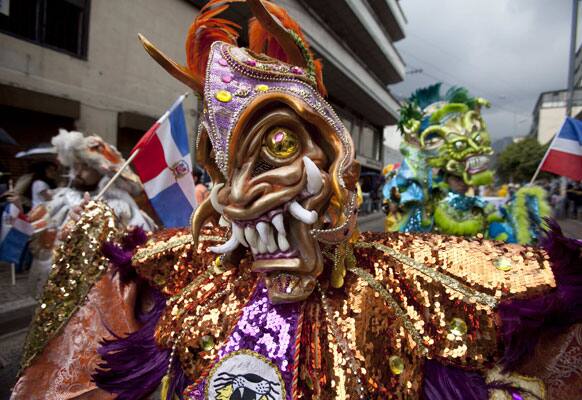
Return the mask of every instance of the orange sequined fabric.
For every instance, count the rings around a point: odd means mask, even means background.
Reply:
[[[444,363],[485,373],[499,358],[501,349],[495,312],[498,302],[509,298],[539,295],[555,286],[547,255],[542,250],[487,241],[431,235],[367,234],[341,251],[351,252],[340,257],[347,265],[343,288],[333,289],[328,283],[335,259],[333,246],[323,251],[328,257],[324,274],[320,278],[320,288],[305,302],[303,325],[301,332],[297,398],[333,399],[384,398],[417,399],[422,391],[423,363],[428,356]],[[175,231],[153,239],[135,254],[134,263],[141,275],[171,297],[155,333],[158,343],[167,348],[175,346],[183,368],[190,379],[198,381],[206,375],[219,349],[225,342],[260,277],[250,272],[251,259],[244,257],[238,266],[222,265],[205,249],[222,241],[224,230],[204,228],[198,248],[192,249],[190,233],[183,231]]]

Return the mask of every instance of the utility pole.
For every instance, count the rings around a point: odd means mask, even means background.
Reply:
[[[568,92],[567,103],[566,116],[571,118],[572,114],[573,101],[574,93],[574,79],[575,65],[577,38],[578,10],[578,6],[579,0],[572,0],[572,13],[571,34],[569,63],[568,86]]]

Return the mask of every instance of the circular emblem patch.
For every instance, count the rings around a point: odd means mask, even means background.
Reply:
[[[206,400],[282,400],[286,399],[285,386],[278,368],[263,356],[250,350],[242,350],[229,354],[214,366],[209,375],[206,387]]]
[[[184,176],[189,173],[190,173],[190,169],[186,161],[182,160],[181,160],[177,162],[170,168],[174,175],[176,179],[178,179]]]

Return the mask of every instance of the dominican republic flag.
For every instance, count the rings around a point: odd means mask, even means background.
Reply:
[[[140,140],[132,151],[132,156],[137,152],[132,164],[144,185],[145,191],[155,211],[166,227],[183,227],[189,224],[190,217],[196,206],[191,157],[188,142],[188,134],[182,104],[186,95],[182,95],[162,117],[152,126]]]
[[[8,204],[5,208],[2,214],[2,228],[0,234],[0,260],[10,263],[19,264],[20,260],[28,242],[34,231],[33,227],[28,221],[25,215],[22,211],[12,204]]]
[[[567,117],[559,132],[552,142],[545,156],[540,169],[544,171],[552,172],[552,173],[570,178],[576,181],[582,181],[582,121]]]

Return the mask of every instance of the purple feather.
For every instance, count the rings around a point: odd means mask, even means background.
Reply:
[[[426,360],[424,367],[423,397],[430,400],[485,400],[489,398],[487,385],[482,375],[476,372],[470,372],[461,369],[443,365],[435,360]]]
[[[99,388],[118,395],[117,400],[134,400],[141,399],[155,391],[167,371],[170,354],[170,350],[160,348],[155,341],[154,334],[157,323],[165,307],[165,298],[157,291],[151,291],[155,301],[152,309],[143,318],[144,323],[141,328],[125,337],[121,337],[112,333],[116,339],[102,341],[98,351],[103,361],[92,378]],[[179,397],[186,385],[183,373],[176,360],[173,367],[174,374],[170,394],[177,390]]]
[[[502,332],[505,348],[503,357],[501,361],[505,371],[513,371],[529,359],[532,354],[542,334],[555,335],[565,331],[571,325],[582,321],[582,241],[565,237],[562,233],[561,229],[555,221],[550,220],[546,221],[550,228],[542,239],[541,244],[549,254],[556,281],[557,287],[547,294],[531,299],[513,300],[502,303],[499,308],[499,313],[502,323]]]
[[[502,390],[510,394],[513,399],[521,399],[522,395],[527,393],[534,398],[539,398],[527,390],[521,389],[507,383],[495,381],[487,384],[483,376],[478,372],[473,372],[450,366],[446,366],[435,360],[426,360],[424,367],[423,398],[429,400],[486,400],[490,398],[490,390]]]
[[[128,232],[122,239],[122,245],[120,246],[112,242],[106,242],[102,244],[101,249],[102,253],[110,260],[114,274],[119,273],[121,282],[123,283],[127,283],[136,279],[137,278],[137,274],[131,263],[133,253],[136,247],[143,244],[147,241],[147,235],[142,228],[137,227]]]
[[[92,377],[99,388],[118,395],[117,399],[124,400],[133,400],[142,399],[156,390],[167,371],[170,354],[170,350],[158,347],[154,335],[156,326],[165,307],[165,298],[161,293],[153,289],[147,287],[141,294],[141,300],[150,295],[153,305],[150,311],[143,312],[140,307],[136,307],[136,318],[142,325],[140,329],[124,337],[119,336],[110,330],[115,339],[102,341],[98,351],[103,361]],[[137,274],[131,263],[134,249],[147,241],[147,234],[140,228],[135,228],[122,239],[121,246],[110,242],[102,244],[102,252],[110,260],[114,273],[119,273],[121,281],[125,283],[136,280]],[[173,366],[173,378],[170,384],[169,397],[174,392],[180,397],[187,384],[185,377],[176,359]]]

